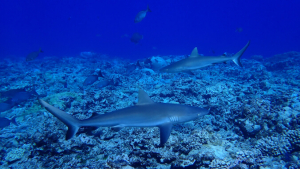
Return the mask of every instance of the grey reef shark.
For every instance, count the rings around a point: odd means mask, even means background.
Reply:
[[[77,132],[80,127],[112,127],[120,129],[124,127],[159,127],[160,131],[160,146],[163,146],[167,141],[170,135],[172,128],[173,124],[187,122],[195,119],[200,116],[203,116],[209,113],[209,110],[203,108],[195,107],[184,105],[164,103],[154,103],[151,99],[146,93],[146,92],[140,89],[138,97],[138,103],[134,106],[129,107],[101,115],[97,115],[88,119],[84,120],[79,120],[59,109],[54,107],[43,100],[39,99],[39,102],[42,106],[66,125],[68,126],[68,130],[66,136],[67,140],[73,137]]]
[[[180,60],[160,69],[160,72],[165,73],[176,73],[183,72],[192,74],[191,71],[201,68],[219,63],[222,63],[231,60],[237,65],[242,68],[242,65],[240,61],[240,59],[243,54],[248,47],[251,41],[247,41],[249,42],[238,52],[233,56],[229,57],[223,56],[202,56],[198,54],[198,52],[197,47],[194,48],[191,54],[188,58]]]

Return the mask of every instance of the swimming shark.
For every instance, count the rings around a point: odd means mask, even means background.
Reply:
[[[77,132],[80,127],[112,127],[120,129],[124,127],[159,127],[160,131],[160,145],[163,146],[167,141],[170,135],[172,128],[173,124],[187,122],[195,119],[200,116],[204,116],[210,112],[206,109],[202,108],[176,104],[162,103],[154,103],[151,99],[146,93],[146,92],[140,89],[138,97],[138,103],[134,106],[129,107],[101,115],[97,115],[88,119],[84,120],[79,120],[59,109],[54,107],[41,99],[38,99],[40,104],[47,110],[61,121],[68,126],[68,130],[66,136],[67,140],[73,137]]]
[[[86,78],[83,83],[83,86],[87,86],[92,84],[98,80],[98,77],[105,77],[103,76],[101,70],[100,72],[99,70],[98,75],[91,75]]]
[[[201,68],[219,63],[225,62],[231,60],[237,65],[242,68],[242,65],[240,61],[240,59],[243,54],[248,47],[251,41],[247,41],[249,42],[238,52],[233,56],[232,57],[220,56],[202,56],[198,54],[198,52],[197,47],[194,48],[191,54],[188,58],[180,60],[160,69],[160,72],[165,73],[177,73],[182,72],[191,73],[191,71]]]

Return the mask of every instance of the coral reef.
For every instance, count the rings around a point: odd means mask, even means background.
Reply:
[[[97,129],[81,128],[77,136],[67,141],[65,139],[67,127],[38,104],[34,97],[1,113],[1,115],[10,118],[16,116],[19,126],[11,125],[0,130],[0,166],[11,168],[183,168],[299,168],[300,148],[300,93],[299,88],[300,52],[289,52],[265,59],[257,54],[250,59],[242,59],[243,68],[237,67],[234,63],[218,64],[194,71],[195,76],[183,73],[175,74],[165,74],[157,73],[157,69],[164,65],[181,59],[186,56],[155,56],[129,73],[125,71],[129,62],[116,58],[103,60],[101,56],[93,58],[84,56],[76,58],[68,57],[57,59],[49,57],[29,63],[16,60],[5,59],[0,61],[0,68],[8,73],[0,73],[2,87],[1,92],[28,87],[34,87],[38,93],[44,100],[79,119],[86,119],[96,114],[102,114],[134,105],[137,101],[137,92],[139,88],[143,88],[155,102],[182,104],[206,108],[211,110],[209,114],[194,121],[175,125],[170,137],[164,147],[159,147],[159,128],[125,128],[117,132],[113,128],[101,127]],[[86,86],[82,86],[83,82],[91,73],[101,70],[105,78],[114,80],[114,84],[99,89],[96,83]]]

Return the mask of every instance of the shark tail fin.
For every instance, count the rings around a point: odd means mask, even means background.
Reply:
[[[16,117],[14,117],[10,120],[11,122],[12,123],[17,126],[18,126],[18,125],[16,121]]]
[[[149,5],[147,5],[147,10],[148,12],[152,12],[149,7]]]
[[[66,136],[66,140],[70,139],[71,138],[76,134],[78,130],[81,126],[80,124],[80,120],[77,119],[63,111],[49,104],[43,100],[42,99],[38,99],[39,103],[47,110],[61,121],[66,125],[67,125],[68,129]]]
[[[104,77],[101,70],[98,72],[98,77],[103,77],[104,79]]]
[[[240,59],[243,54],[248,47],[250,43],[250,41],[248,41],[248,43],[238,52],[233,56],[233,62],[240,67],[242,67],[242,65],[240,61]]]

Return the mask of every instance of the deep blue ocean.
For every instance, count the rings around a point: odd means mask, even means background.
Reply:
[[[269,57],[275,54],[291,51],[299,51],[300,45],[300,14],[299,10],[300,2],[296,0],[272,0],[254,1],[246,0],[242,1],[234,0],[222,1],[218,0],[206,1],[195,0],[185,1],[173,1],[169,0],[161,1],[122,1],[118,0],[102,1],[93,0],[85,1],[80,0],[66,1],[44,1],[32,0],[28,1],[2,0],[0,7],[0,56],[11,56],[24,57],[29,53],[40,48],[47,53],[43,55],[60,57],[67,56],[75,56],[84,51],[90,51],[111,56],[126,58],[142,58],[157,55],[178,55],[189,54],[194,47],[198,47],[200,53],[207,55],[219,55],[225,52],[235,52],[249,40],[252,42],[251,47],[244,57],[248,57],[252,55],[261,55],[265,57]],[[146,10],[148,4],[151,10],[142,22],[134,23],[134,18],[139,11]],[[138,45],[132,43],[126,35],[130,36],[137,32],[144,36]]]

